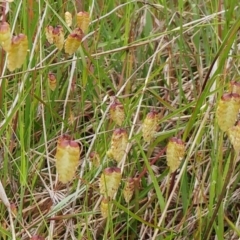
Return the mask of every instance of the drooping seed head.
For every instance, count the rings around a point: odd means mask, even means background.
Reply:
[[[7,22],[4,22],[0,23],[0,44],[5,51],[8,52],[10,50],[11,44],[11,30],[10,26]]]
[[[55,29],[54,27],[52,31],[53,37],[53,42],[58,49],[59,50],[61,50],[63,48],[64,42],[64,34],[63,27],[60,25],[56,26]]]
[[[128,135],[126,130],[122,128],[117,128],[119,129],[114,130],[111,140],[111,144],[110,148],[107,153],[107,156],[111,158],[112,158],[119,163],[122,159],[126,151],[128,140]]]
[[[71,13],[67,11],[66,13],[65,11],[65,21],[68,27],[70,27],[72,24],[72,14]]]
[[[240,121],[238,121],[237,125],[230,128],[227,133],[228,133],[228,136],[231,143],[232,144],[235,151],[238,152],[240,151]]]
[[[53,92],[56,88],[56,84],[57,82],[55,74],[50,72],[49,74],[48,72],[48,79],[49,87]]]
[[[167,163],[168,167],[169,165],[170,171],[171,173],[177,170],[185,154],[185,148],[184,143],[182,140],[175,137],[174,137],[170,139],[167,145],[166,153]]]
[[[110,206],[108,198],[103,198],[101,201],[100,209],[102,217],[105,218],[107,218],[109,214],[109,210]]]
[[[70,55],[74,54],[77,50],[80,47],[83,36],[83,33],[81,29],[80,28],[73,30],[73,33],[69,34],[66,40],[65,45],[65,52]]]
[[[158,129],[159,116],[158,112],[157,112],[153,110],[149,112],[144,120],[144,121],[142,125],[142,132],[144,141],[149,143],[153,140],[156,133],[157,127]]]
[[[53,29],[55,29],[51,26],[47,26],[45,29],[45,33],[47,40],[50,44],[53,44],[54,41],[53,36]]]
[[[240,98],[239,94],[235,93],[225,93],[221,98],[219,102],[217,107],[216,114],[217,121],[219,126],[222,131],[226,131],[233,126],[234,126],[235,123],[239,112],[240,106]]]
[[[82,29],[82,30],[85,34],[87,33],[90,21],[90,16],[88,12],[82,11],[84,12],[81,12],[77,13],[77,26]]]
[[[74,177],[77,166],[78,168],[80,154],[81,152],[79,144],[75,141],[71,139],[72,138],[68,135],[64,135],[58,138],[57,149],[55,157],[56,159],[56,166],[57,172],[59,176],[59,180],[63,183],[66,183],[72,180]]]
[[[11,211],[16,217],[17,215],[17,207],[15,203],[11,203],[10,206]]]
[[[121,126],[125,118],[124,108],[122,104],[120,102],[116,101],[115,101],[111,104],[110,109],[110,117],[117,125]]]
[[[18,68],[21,68],[26,58],[28,50],[28,41],[27,36],[23,34],[19,34],[19,35],[13,37],[12,40],[10,49],[8,52],[7,67],[11,72]]]
[[[100,186],[100,193],[104,195],[105,199],[106,198],[110,197],[108,198],[112,199],[116,193],[118,189],[122,178],[121,169],[116,167],[111,167],[104,169],[102,174],[101,174],[99,186]]]
[[[132,178],[128,178],[125,184],[123,191],[123,195],[126,202],[126,203],[130,203],[129,202],[132,198],[134,191],[134,179]]]

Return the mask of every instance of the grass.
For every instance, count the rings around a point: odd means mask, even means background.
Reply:
[[[236,239],[240,238],[239,221],[239,157],[232,147],[226,135],[219,129],[215,115],[217,103],[224,92],[229,89],[229,81],[234,80],[239,81],[239,42],[240,12],[238,0],[212,1],[180,1],[155,0],[147,2],[134,0],[130,1],[70,1],[16,0],[9,4],[9,11],[6,15],[6,21],[10,24],[13,34],[25,33],[29,41],[29,53],[22,68],[11,73],[6,68],[7,59],[4,50],[0,47],[0,132],[1,136],[0,195],[2,201],[0,205],[0,239],[31,239],[34,235],[49,239],[203,239]],[[127,130],[129,139],[125,154],[118,166],[122,171],[122,181],[117,194],[108,210],[110,215],[105,219],[101,216],[100,205],[102,197],[99,190],[99,178],[104,168],[118,165],[106,156],[113,131],[118,127],[109,117],[110,104],[115,97],[123,104],[125,113],[123,127]],[[65,39],[71,30],[64,21],[64,14],[67,10],[72,13],[75,20],[76,13],[85,10],[91,14],[91,24],[81,46],[73,56],[69,56],[47,42],[44,31],[46,26],[60,24],[64,27]],[[82,144],[80,163],[73,181],[64,185],[58,181],[54,159],[58,137],[66,132]],[[181,138],[185,143],[186,149],[184,159],[176,172],[170,173],[166,160],[166,146],[171,137]],[[152,108],[160,113],[159,128],[154,140],[150,144],[143,141],[141,130],[143,121]],[[135,178],[134,195],[128,205],[124,200],[122,191],[127,177]],[[49,88],[48,79],[49,71],[56,75],[57,85],[54,91]],[[90,161],[91,152],[96,152],[100,159],[100,165],[96,168]]]

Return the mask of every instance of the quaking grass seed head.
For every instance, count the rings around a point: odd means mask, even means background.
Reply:
[[[56,88],[57,82],[55,74],[50,72],[49,74],[48,72],[48,81],[49,87],[53,92]]]
[[[228,136],[231,143],[232,144],[235,151],[238,152],[240,151],[240,121],[238,121],[237,125],[232,127],[228,129]]]
[[[54,41],[53,36],[53,28],[54,30],[53,26],[47,26],[45,29],[45,34],[47,41],[51,44],[53,44]]]
[[[157,111],[153,110],[151,110],[147,115],[143,122],[142,127],[142,132],[144,141],[149,143],[154,139],[158,126],[159,119],[159,115]]]
[[[6,22],[1,22],[0,25],[0,44],[5,51],[8,52],[10,50],[11,46],[11,30],[10,25]]]
[[[53,37],[53,42],[58,49],[58,50],[62,50],[64,43],[64,34],[63,27],[61,25],[57,25],[54,29],[53,27],[52,33]]]
[[[102,174],[101,174],[99,186],[100,188],[100,193],[104,195],[105,198],[108,198],[113,199],[113,198],[117,191],[120,185],[121,179],[122,178],[121,169],[117,167],[111,167],[104,169]]]
[[[134,193],[134,179],[132,178],[128,178],[125,183],[125,185],[123,191],[123,195],[126,202],[127,203],[129,203],[132,198],[132,197]]]
[[[87,33],[90,21],[90,16],[88,12],[82,11],[78,13],[77,14],[77,26],[82,29],[82,30],[84,33],[85,34]]]
[[[121,126],[125,118],[124,108],[122,104],[120,102],[116,101],[114,101],[110,106],[110,117],[114,123],[115,122],[117,125]]]
[[[112,135],[110,148],[107,152],[107,156],[111,158],[112,158],[119,163],[122,159],[124,155],[126,152],[126,150],[128,142],[128,135],[126,130],[122,128],[118,128],[116,129],[115,129]]]
[[[221,98],[218,104],[216,112],[216,116],[219,127],[222,131],[226,131],[233,126],[234,126],[235,123],[239,112],[240,106],[240,98],[239,94],[235,93],[225,93]]]
[[[11,203],[10,206],[11,212],[16,216],[17,216],[18,208],[17,210],[17,205],[15,203]]]
[[[67,183],[73,179],[77,168],[79,164],[79,161],[81,150],[78,142],[74,141],[69,135],[64,135],[58,138],[57,147],[55,158],[56,160],[56,166],[57,172],[59,176],[59,180],[63,183]]]
[[[68,27],[70,27],[72,24],[72,14],[71,13],[67,11],[68,12],[65,12],[64,18],[65,16],[65,21]]]
[[[102,217],[105,218],[107,218],[109,214],[109,204],[110,206],[109,202],[110,203],[108,199],[109,198],[103,198],[101,201],[100,209]]]
[[[26,58],[28,50],[28,40],[26,35],[20,33],[19,35],[13,37],[12,40],[10,49],[8,52],[7,66],[8,70],[12,72],[13,71],[16,69],[21,68]]]
[[[82,29],[78,28],[74,30],[73,33],[69,34],[66,40],[65,45],[65,52],[70,55],[74,54],[80,46],[82,41],[83,35]]]
[[[180,165],[183,158],[185,154],[185,145],[183,141],[182,140],[175,137],[174,137],[170,139],[167,145],[167,146],[166,152],[167,164],[170,169],[170,171],[171,173],[176,171]]]

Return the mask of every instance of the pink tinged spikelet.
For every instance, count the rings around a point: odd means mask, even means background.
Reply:
[[[125,118],[124,108],[122,104],[116,101],[115,101],[111,104],[110,109],[110,117],[117,125],[121,126]]]
[[[64,43],[64,36],[63,27],[60,25],[56,26],[52,31],[53,37],[53,42],[58,49],[58,50],[62,50]]]
[[[234,125],[236,121],[240,107],[240,98],[239,94],[235,93],[225,93],[221,98],[218,104],[218,106],[216,112],[216,116],[219,127],[222,131],[226,131]]]
[[[13,37],[10,49],[8,52],[7,68],[12,72],[13,71],[16,69],[21,68],[26,58],[28,49],[28,41],[27,36],[23,34],[19,34],[19,35]]]
[[[171,173],[177,170],[179,166],[180,165],[185,153],[185,149],[184,142],[180,139],[173,137],[175,138],[171,138],[168,143],[166,152],[167,164],[169,166],[170,170]]]
[[[51,73],[48,73],[48,81],[49,87],[53,92],[56,88],[56,84],[57,82],[55,74]]]
[[[240,151],[240,121],[239,121],[236,126],[231,127],[228,131],[228,136],[231,143],[232,144],[235,151],[238,152]]]
[[[108,215],[109,211],[109,200],[107,198],[103,198],[101,202],[100,208],[101,214],[103,218],[107,218],[109,214]]]
[[[7,22],[4,22],[0,23],[0,44],[5,51],[8,52],[10,50],[11,46],[11,29],[8,23]]]
[[[126,202],[126,203],[130,203],[129,202],[132,198],[134,191],[134,180],[133,178],[129,178],[129,180],[128,178],[125,184],[125,186],[123,190],[123,195]]]
[[[78,13],[77,14],[77,26],[82,29],[82,30],[84,33],[85,34],[87,33],[90,21],[90,16],[88,12],[80,12]]]
[[[142,132],[144,141],[150,143],[154,138],[155,133],[156,135],[156,131],[158,127],[159,118],[159,114],[156,111],[152,110],[147,115],[142,125]]]
[[[101,174],[99,186],[100,186],[100,193],[104,195],[105,198],[109,198],[108,197],[112,200],[117,191],[119,187],[121,180],[122,175],[121,174],[121,169],[116,167],[110,167],[105,169],[104,169],[102,174]]]
[[[119,163],[122,159],[126,151],[128,140],[128,135],[126,130],[121,128],[117,128],[119,129],[114,130],[111,140],[111,144],[110,148],[107,153],[107,156],[111,158],[112,158]]]
[[[65,52],[70,55],[74,54],[77,50],[80,47],[83,35],[83,33],[81,29],[79,28],[77,29],[76,29],[69,35],[68,36],[65,43]]]
[[[50,44],[53,44],[54,40],[53,39],[53,29],[55,29],[51,26],[47,26],[45,29],[45,33],[47,40]]]
[[[64,135],[58,138],[57,149],[55,157],[56,159],[56,166],[57,172],[59,176],[59,180],[63,183],[67,183],[73,179],[77,168],[79,164],[79,159],[81,150],[79,145],[76,141],[72,140],[71,141],[71,137],[67,135]]]
[[[10,206],[11,211],[16,217],[17,215],[18,210],[16,204],[15,203],[11,203]]]

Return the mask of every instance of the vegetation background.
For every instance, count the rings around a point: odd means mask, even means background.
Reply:
[[[0,179],[2,184],[1,195],[3,201],[0,205],[0,239],[93,239],[223,239],[239,239],[240,235],[239,224],[240,170],[238,153],[234,152],[225,134],[220,131],[215,118],[216,104],[224,91],[228,91],[230,80],[239,81],[239,38],[240,16],[239,1],[235,0],[159,0],[143,1],[101,0],[97,1],[65,0],[48,1],[40,0],[14,0],[9,6],[6,18],[12,29],[13,34],[25,33],[29,38],[29,53],[22,68],[12,73],[6,69],[6,53],[0,47],[0,154]],[[103,168],[117,165],[106,156],[113,130],[118,127],[109,118],[109,106],[115,96],[124,106],[125,116],[123,127],[128,131],[129,141],[124,160],[119,165],[123,173],[121,184],[107,219],[102,218],[99,208],[101,199],[98,181]],[[44,31],[46,26],[61,24],[64,28],[65,38],[71,31],[63,19],[66,11],[71,12],[74,20],[78,11],[88,11],[91,16],[91,24],[82,44],[74,56],[69,56],[47,42]],[[81,159],[75,180],[68,184],[62,184],[57,181],[54,156],[58,137],[66,132],[82,144]],[[186,150],[184,159],[178,171],[170,175],[167,165],[165,150],[170,137],[180,137],[185,143]],[[149,144],[143,141],[141,131],[142,123],[148,112],[153,109],[161,113],[156,139]],[[137,179],[133,198],[127,205],[124,200],[122,194],[124,183],[129,176]],[[49,88],[48,72],[56,74],[57,85],[54,91]],[[92,152],[99,154],[100,164],[97,168],[89,161]],[[6,192],[7,199],[3,199]]]

